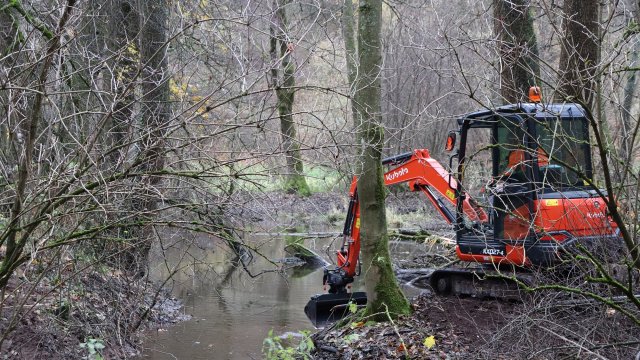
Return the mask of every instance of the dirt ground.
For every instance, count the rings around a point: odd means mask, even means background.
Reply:
[[[513,312],[520,304],[495,301],[486,301],[469,298],[445,298],[423,295],[413,300],[412,305],[415,312],[410,316],[405,316],[391,323],[380,323],[360,325],[362,321],[352,321],[350,325],[340,329],[322,330],[314,336],[317,351],[314,355],[314,359],[397,359],[401,358],[426,359],[468,358],[487,342],[489,337],[508,322],[508,314]],[[429,346],[429,337],[433,337],[433,346]],[[511,357],[495,355],[495,359]]]
[[[530,302],[508,302],[498,300],[421,295],[411,301],[415,313],[392,322],[368,324],[365,320],[351,319],[346,326],[322,330],[312,336],[316,346],[313,358],[325,360],[334,359],[555,359],[635,359],[640,351],[639,327],[620,314],[601,306],[592,303],[587,307],[571,306],[561,309],[547,302],[551,298],[534,300]]]
[[[127,278],[120,274],[103,274],[91,272],[79,277],[72,278],[68,283],[62,284],[48,281],[46,277],[35,287],[23,279],[13,278],[6,290],[0,318],[0,333],[3,337],[0,351],[1,359],[99,359],[89,355],[92,347],[99,350],[104,359],[132,358],[138,354],[141,330],[174,323],[188,318],[182,313],[182,303],[165,291],[156,292],[157,287],[147,282]]]

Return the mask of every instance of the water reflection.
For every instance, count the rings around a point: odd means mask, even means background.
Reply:
[[[185,301],[185,312],[192,315],[193,319],[170,327],[165,331],[153,332],[145,344],[144,359],[241,359],[261,358],[261,345],[271,328],[275,334],[312,328],[303,311],[304,306],[311,295],[321,292],[322,270],[299,276],[308,271],[303,269],[287,270],[288,274],[270,272],[255,278],[250,277],[239,265],[237,257],[221,243],[214,240],[201,238],[189,243],[200,245],[175,245],[164,249],[164,259],[158,256],[152,270],[153,277],[161,280],[177,266],[181,268],[174,276],[172,292]],[[288,256],[283,250],[286,244],[283,238],[244,239],[251,244],[262,244],[260,250],[267,259],[281,259]],[[251,272],[277,268],[261,256],[255,256],[250,268]]]
[[[158,360],[171,359],[261,359],[262,342],[272,328],[276,334],[313,329],[304,312],[304,306],[312,295],[322,292],[322,271],[312,271],[318,267],[288,269],[286,274],[271,272],[253,278],[240,266],[238,257],[223,243],[203,235],[198,236],[186,241],[182,234],[174,234],[175,243],[157,250],[151,276],[161,281],[177,267],[172,284],[174,294],[185,301],[185,312],[192,315],[194,319],[149,334],[142,359]],[[284,236],[254,236],[243,239],[247,243],[258,247],[265,257],[272,260],[290,257],[284,250],[287,244]],[[415,243],[393,242],[390,246],[396,260],[412,256],[418,256],[428,251],[423,245]],[[263,270],[274,270],[277,266],[260,256],[255,256],[250,269],[253,274]],[[304,245],[321,254],[331,239],[314,240],[304,240]],[[421,290],[411,286],[403,288],[409,297],[418,294]],[[363,290],[356,282],[354,291]]]

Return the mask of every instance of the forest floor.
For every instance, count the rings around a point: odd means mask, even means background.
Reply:
[[[312,335],[315,347],[311,358],[324,360],[335,359],[637,359],[640,348],[638,325],[616,311],[598,304],[557,306],[548,301],[553,297],[541,298],[535,301],[514,302],[468,298],[433,296],[425,293],[412,299],[413,313],[390,322],[378,323],[369,323],[365,320],[353,319],[340,326],[323,329]]]
[[[45,275],[35,283],[29,273],[13,278],[5,290],[0,315],[0,333],[3,337],[0,349],[0,359],[111,359],[130,358],[137,355],[143,329],[150,329],[178,322],[187,318],[182,311],[182,303],[163,290],[158,292],[156,286],[148,282],[129,278],[119,273],[110,273],[92,271],[76,276],[63,276],[52,279]],[[69,279],[61,283],[58,278]]]
[[[491,336],[507,324],[510,316],[522,305],[514,302],[486,301],[471,298],[439,297],[428,295],[420,295],[412,300],[413,314],[396,320],[392,323],[369,323],[365,320],[351,321],[347,326],[321,330],[313,336],[316,347],[314,359],[395,359],[403,358],[420,359],[441,359],[454,358],[467,359],[481,357],[478,350],[490,342]],[[514,354],[501,355],[497,353],[491,358],[498,359],[512,359]]]

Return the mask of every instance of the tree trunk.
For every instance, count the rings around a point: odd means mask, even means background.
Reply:
[[[632,116],[632,110],[636,96],[637,80],[637,71],[632,71],[627,75],[625,85],[623,89],[623,104],[621,122],[622,135],[619,140],[619,155],[625,165],[632,169],[635,167],[635,158],[633,157],[632,140],[633,125]],[[637,34],[631,34],[630,36],[637,38],[631,43],[631,52],[629,56],[629,62],[627,66],[630,68],[636,67],[639,59],[640,43],[638,43]],[[639,23],[640,19],[640,5],[629,2],[628,6],[633,9],[630,14],[625,11],[625,20],[627,24]]]
[[[278,0],[274,0],[273,4],[275,11],[275,16],[270,28],[271,37],[270,42],[270,53],[272,61],[271,75],[277,98],[277,109],[279,114],[283,149],[285,153],[288,175],[287,173],[284,187],[285,191],[304,196],[310,195],[310,190],[303,175],[304,169],[296,134],[296,129],[292,114],[294,101],[295,87],[295,65],[292,60],[293,44],[287,35],[287,25],[286,8],[290,0],[282,0],[280,5]],[[278,63],[281,63],[282,75],[281,80],[279,74]]]
[[[357,135],[362,121],[359,119],[354,99],[357,71],[357,50],[355,40],[355,34],[353,0],[344,0],[342,11],[342,30],[345,46],[346,65],[348,84],[350,89],[349,94],[351,97],[351,111],[355,130]]]
[[[121,147],[119,151],[111,151],[106,158],[104,167],[117,167],[125,161],[128,147],[122,147],[126,142],[126,137],[132,128],[133,116],[133,105],[136,100],[135,92],[130,90],[136,80],[136,75],[140,58],[139,48],[137,40],[139,36],[141,21],[139,10],[136,5],[136,0],[113,0],[109,9],[109,35],[106,41],[109,53],[105,55],[109,57],[115,54],[110,62],[111,70],[115,78],[105,82],[110,94],[114,95],[114,108],[111,123],[107,125],[109,130],[105,137],[105,149],[110,150],[116,147]]]
[[[102,171],[113,173],[120,171],[133,159],[128,159],[128,147],[122,145],[134,143],[135,118],[134,105],[137,101],[134,89],[140,77],[138,73],[138,66],[142,61],[140,51],[140,30],[144,20],[136,0],[110,0],[102,10],[107,20],[104,42],[106,46],[104,57],[108,59],[109,70],[106,74],[107,78],[104,82],[105,91],[112,96],[113,112],[106,125],[106,130],[102,136],[102,150],[105,154],[100,165]],[[132,274],[138,274],[144,272],[141,264],[138,243],[142,244],[144,236],[142,231],[134,226],[128,225],[110,230],[106,240],[92,244],[97,257],[104,256],[108,264]],[[132,218],[139,223],[143,220],[132,215],[142,211],[144,199],[134,199],[145,196],[141,179],[137,178],[133,182],[143,190],[134,190],[135,194],[130,201],[126,195],[117,199],[121,208],[107,215],[109,221],[116,222],[120,219]]]
[[[537,42],[528,0],[494,0],[494,29],[498,44],[500,56],[500,91],[501,95],[507,103],[517,103],[527,96],[529,88],[539,83],[540,72],[538,58]]]
[[[129,259],[127,264],[128,270],[138,276],[145,276],[148,263],[148,256],[154,236],[153,222],[158,208],[159,196],[162,192],[158,187],[161,183],[162,177],[150,174],[164,169],[165,155],[165,147],[164,131],[171,119],[169,100],[169,82],[167,76],[166,37],[167,15],[168,2],[164,0],[141,0],[140,5],[141,24],[140,29],[140,65],[142,69],[141,87],[142,91],[142,133],[140,137],[139,170],[143,175],[137,180],[141,189],[133,203],[132,210],[136,212],[136,221],[141,227],[134,238],[134,242],[127,252]]]
[[[623,105],[621,121],[622,134],[619,145],[620,149],[620,158],[631,168],[633,168],[633,162],[631,144],[631,133],[633,129],[632,118],[631,113],[634,101],[636,88],[637,76],[636,71],[631,71],[628,75],[623,91]],[[635,67],[639,57],[638,52],[640,48],[639,44],[637,42],[632,45],[632,48],[630,56],[630,67]]]
[[[110,20],[110,38],[106,41],[109,46],[109,51],[115,55],[111,65],[114,78],[109,81],[110,90],[114,97],[114,108],[109,131],[105,136],[104,148],[109,151],[103,167],[115,172],[130,164],[135,166],[134,170],[141,175],[134,178],[131,183],[133,196],[120,199],[123,211],[110,216],[131,219],[131,224],[115,229],[116,233],[111,236],[122,241],[110,241],[101,249],[113,266],[121,268],[129,274],[139,277],[147,274],[148,256],[154,237],[153,224],[161,192],[158,188],[162,178],[151,174],[164,168],[165,148],[164,130],[171,119],[169,100],[169,86],[166,53],[167,2],[163,0],[114,0],[111,7]],[[137,101],[134,89],[137,85],[141,91],[139,124],[135,124],[136,119],[134,105]],[[134,159],[131,150],[125,144],[137,145],[139,151]]]
[[[559,68],[559,86],[556,101],[578,101],[593,109],[596,98],[597,84],[596,73],[598,68],[599,56],[599,0],[565,0],[564,7],[564,36],[561,50]]]
[[[410,312],[410,307],[404,295],[398,286],[392,267],[388,246],[388,239],[385,209],[385,193],[381,155],[384,138],[384,133],[381,124],[381,83],[380,78],[381,62],[381,0],[361,0],[359,4],[358,37],[358,64],[359,74],[356,84],[356,99],[358,118],[363,120],[359,130],[361,151],[360,160],[363,170],[358,179],[358,194],[360,202],[361,220],[362,257],[366,291],[368,296],[367,313],[375,316],[376,320],[387,320],[389,316],[393,317]]]

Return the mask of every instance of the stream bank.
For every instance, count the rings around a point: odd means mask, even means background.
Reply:
[[[579,305],[581,301],[576,301],[554,304],[553,300],[558,298],[558,293],[546,293],[523,302],[513,302],[488,299],[445,297],[422,294],[412,300],[413,314],[401,317],[393,322],[371,323],[357,317],[348,320],[344,326],[322,329],[311,336],[315,348],[307,354],[313,360],[381,359],[501,359],[531,359],[536,360],[559,359],[635,359],[640,352],[639,331],[638,326],[622,314],[597,302],[588,302],[589,306]]]
[[[300,244],[320,255],[324,261],[334,262],[333,252],[341,240],[340,234],[347,204],[345,194],[314,194],[306,199],[282,193],[267,193],[260,197],[250,196],[234,199],[235,206],[231,211],[235,219],[250,219],[235,226],[244,230],[239,237],[247,247],[255,249],[253,261],[245,267],[233,260],[233,256],[223,243],[201,236],[188,237],[184,234],[163,234],[167,244],[154,260],[151,276],[162,280],[170,270],[178,265],[181,269],[169,284],[174,296],[184,300],[184,312],[192,315],[193,319],[176,325],[148,332],[142,358],[152,360],[177,359],[211,359],[213,354],[220,359],[262,359],[263,342],[271,330],[275,336],[299,338],[301,331],[314,331],[303,310],[310,296],[323,292],[321,269],[316,266],[299,266],[285,249],[291,249],[291,244]],[[444,231],[448,231],[446,224],[440,224],[424,212],[427,205],[413,194],[403,194],[391,197],[389,217],[394,226],[421,230],[434,223]],[[421,266],[419,260],[430,259],[430,251],[442,245],[433,242],[423,245],[421,241],[391,242],[391,249],[399,269],[407,269]],[[405,290],[411,297],[424,291],[408,285]],[[360,285],[357,279],[353,289],[358,290]]]
[[[75,277],[72,271],[61,276],[65,281],[44,277],[37,283],[29,283],[23,278],[13,278],[7,287],[3,301],[0,322],[0,333],[5,337],[0,348],[1,359],[46,359],[50,360],[83,359],[98,359],[97,354],[106,359],[129,358],[136,356],[139,352],[142,330],[171,325],[189,318],[182,311],[182,302],[165,290],[159,290],[151,282],[129,278],[121,273],[109,273],[93,271]]]

